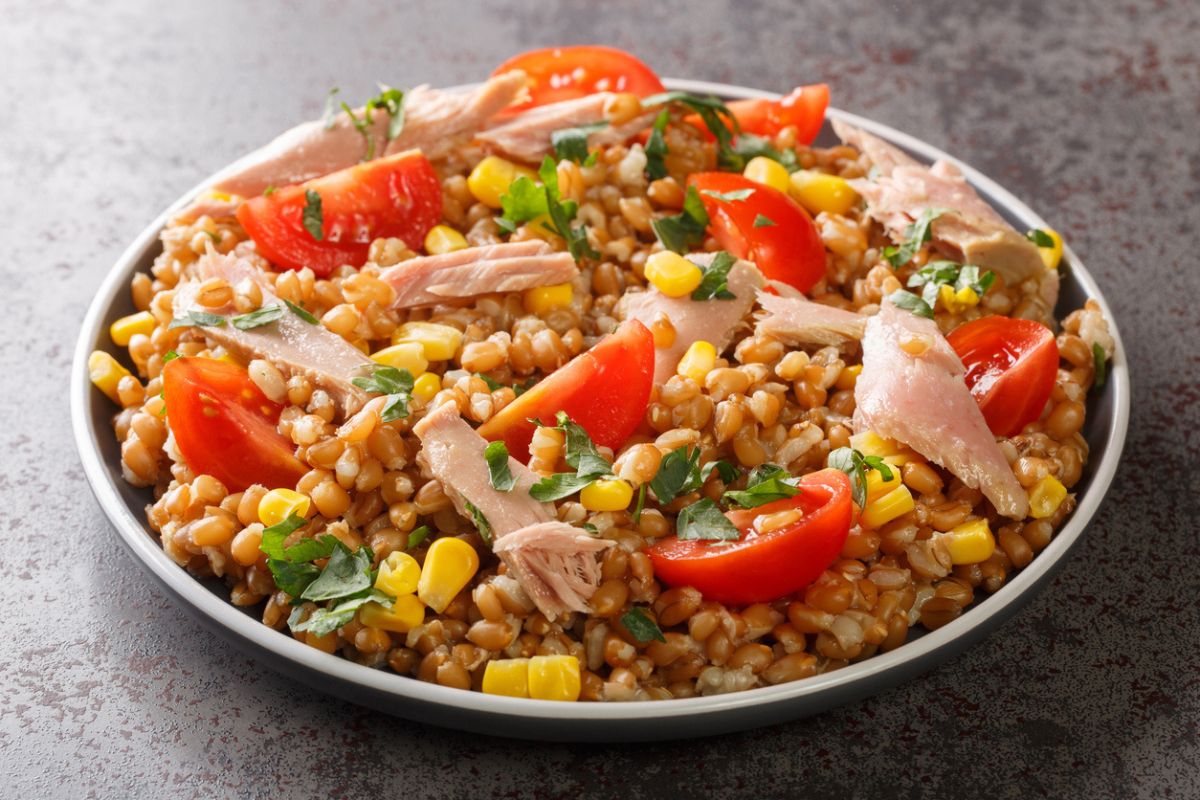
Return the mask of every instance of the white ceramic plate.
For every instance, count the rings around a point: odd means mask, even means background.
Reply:
[[[1117,346],[1106,387],[1091,397],[1085,433],[1092,455],[1078,487],[1078,506],[1048,547],[994,594],[984,597],[960,618],[935,631],[923,633],[896,650],[806,680],[719,696],[644,703],[561,703],[500,697],[441,687],[322,653],[270,628],[228,602],[228,592],[218,581],[199,582],[168,558],[145,523],[144,510],[151,494],[128,486],[120,476],[118,446],[111,430],[112,403],[92,388],[87,377],[86,358],[95,349],[113,349],[106,331],[111,321],[133,311],[127,287],[134,272],[147,271],[159,249],[158,235],[169,217],[213,181],[210,177],[152,222],[117,261],[99,289],[83,323],[75,354],[70,390],[73,431],[87,479],[120,538],[147,572],[196,619],[263,663],[314,688],[366,706],[423,722],[492,734],[551,740],[645,740],[692,737],[760,726],[809,715],[874,693],[913,677],[974,644],[1008,618],[1046,584],[1097,511],[1111,483],[1125,442],[1129,409],[1129,380],[1123,347],[1110,310],[1096,284],[1069,247],[1065,248],[1060,315],[1093,298],[1101,304]],[[845,120],[896,144],[926,163],[942,157],[958,165],[982,196],[1020,230],[1047,226],[1031,209],[993,181],[937,149],[900,131],[832,108],[827,117]],[[778,96],[744,87],[684,80],[666,80],[667,87],[731,99]],[[818,142],[831,144],[836,140],[827,123]]]

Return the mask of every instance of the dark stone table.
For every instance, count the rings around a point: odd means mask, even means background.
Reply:
[[[1198,564],[1200,271],[1196,255],[1200,197],[1200,9],[1194,0],[986,3],[763,2],[545,3],[100,3],[0,2],[0,211],[5,310],[1,316],[0,593],[0,796],[17,798],[238,797],[721,797],[1070,797],[1200,797]],[[1009,187],[1060,230],[1089,264],[1122,324],[1136,388],[1127,455],[1107,504],[1053,585],[1003,629],[960,658],[896,690],[810,720],[718,739],[652,746],[538,745],[454,733],[390,718],[301,689],[239,655],[165,599],[120,546],[84,483],[69,434],[65,381],[78,322],[107,268],[144,224],[199,179],[297,121],[316,116],[329,86],[363,98],[379,79],[401,86],[473,81],[509,54],[537,45],[604,41],[637,51],[662,73],[785,89],[801,82],[829,81],[836,106],[882,120],[947,149]]]

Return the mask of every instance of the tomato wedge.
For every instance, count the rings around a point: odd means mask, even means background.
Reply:
[[[839,555],[849,532],[852,516],[851,484],[847,475],[839,470],[827,469],[804,476],[799,483],[800,494],[752,509],[726,512],[726,517],[738,527],[741,534],[737,541],[681,540],[674,536],[656,542],[646,550],[652,561],[656,578],[671,586],[691,586],[700,591],[705,599],[729,604],[744,604],[772,601],[794,593],[816,580]],[[800,510],[804,515],[795,523],[765,534],[757,534],[752,527],[756,517],[792,509]]]
[[[828,84],[815,84],[797,88],[778,100],[759,98],[732,101],[726,104],[743,132],[766,137],[773,137],[786,127],[794,125],[798,144],[809,145],[815,140],[823,125],[830,97]],[[714,137],[698,115],[688,115],[685,120],[700,129],[707,140],[714,141]]]
[[[553,426],[557,412],[563,411],[584,428],[595,443],[615,450],[625,442],[644,418],[652,387],[655,362],[653,336],[641,322],[629,319],[614,332],[525,392],[478,429],[479,434],[489,440],[504,440],[511,456],[523,462],[529,460],[529,446],[535,426],[529,420],[534,418]]]
[[[1046,326],[1031,320],[992,316],[971,321],[954,329],[946,338],[966,367],[965,380],[977,402],[991,431],[998,436],[1013,436],[1040,416],[1054,387],[1059,363],[1059,354],[1054,335]]]
[[[651,68],[632,54],[612,47],[589,45],[539,49],[526,52],[508,59],[493,71],[493,76],[515,69],[523,70],[530,80],[530,99],[511,108],[515,111],[555,102],[574,99],[602,91],[625,92],[644,97],[665,91],[661,81]]]
[[[737,257],[752,260],[767,279],[781,280],[804,293],[826,275],[826,254],[823,242],[812,219],[802,207],[784,193],[734,173],[706,172],[693,174],[687,182],[697,188],[710,218],[709,231],[726,251]],[[723,200],[708,193],[721,194],[752,189],[752,194],[743,200]],[[764,224],[762,217],[774,224]]]
[[[246,201],[237,210],[237,218],[262,255],[282,268],[297,269],[307,266],[319,276],[326,276],[343,264],[359,267],[366,262],[370,243],[377,237],[398,237],[414,248],[420,247],[427,232],[442,220],[442,193],[439,179],[427,157],[414,150],[363,163]],[[317,240],[303,222],[309,190],[320,196],[323,238]]]
[[[168,421],[178,449],[194,473],[210,475],[220,480],[230,492],[241,491],[256,483],[272,488],[293,488],[308,468],[295,457],[293,443],[278,432],[276,427],[282,407],[266,398],[241,367],[211,358],[190,357],[173,359],[164,366],[162,373]]]

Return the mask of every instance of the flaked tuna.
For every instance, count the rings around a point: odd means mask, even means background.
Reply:
[[[751,262],[739,260],[730,268],[728,275],[728,289],[735,297],[730,299],[694,300],[688,295],[677,298],[668,297],[652,287],[643,292],[626,293],[616,308],[623,319],[637,319],[652,330],[655,322],[661,317],[668,319],[675,332],[672,344],[655,350],[655,384],[663,384],[674,374],[680,360],[691,344],[699,340],[708,341],[720,352],[730,343],[736,330],[756,300],[756,292],[764,286],[762,275]],[[715,256],[712,252],[687,256],[696,263],[707,267]]]
[[[857,431],[869,430],[903,444],[950,471],[970,487],[979,488],[1001,515],[1022,520],[1028,512],[1028,499],[1005,458],[964,381],[964,367],[933,321],[917,316],[885,300],[879,313],[868,320],[863,341],[863,369],[856,382],[854,426]]]
[[[580,273],[570,253],[554,251],[546,242],[539,240],[516,242],[468,248],[440,255],[420,257],[402,261],[380,275],[397,292],[393,308],[408,308],[455,302],[490,293],[521,291],[530,288],[567,283]]]
[[[596,555],[615,543],[592,536],[583,530],[560,521],[550,521],[522,528],[496,540],[494,551],[503,559],[509,570],[544,615],[551,620],[569,612],[590,613],[588,602],[600,583],[600,566]]]
[[[757,322],[756,331],[760,334],[766,334],[789,345],[843,346],[857,342],[862,338],[868,317],[852,312],[808,300],[802,297],[782,297],[761,291],[757,294],[759,305],[767,313]]]
[[[606,109],[614,96],[612,92],[601,92],[574,99],[538,106],[504,119],[478,134],[476,139],[490,148],[518,160],[535,163],[553,152],[552,134],[559,130],[604,122]],[[608,125],[588,135],[589,145],[600,146],[623,142],[652,125],[656,114],[649,111],[618,125]]]

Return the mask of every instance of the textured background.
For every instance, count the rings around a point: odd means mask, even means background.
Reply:
[[[839,798],[905,796],[1198,796],[1200,686],[1195,658],[1200,632],[1196,575],[1200,445],[1196,348],[1200,278],[1194,262],[1200,161],[1195,122],[1200,111],[1200,10],[1194,0],[990,3],[973,9],[953,0],[887,7],[869,0],[784,3],[692,2],[537,4],[317,4],[0,2],[0,269],[8,302],[1,316],[0,555],[0,774],[10,797],[506,796],[510,797],[791,795]],[[477,79],[505,56],[531,46],[602,40],[637,51],[662,73],[782,89],[827,79],[837,106],[879,119],[945,148],[1006,185],[1045,216],[1083,255],[1117,312],[1133,370],[1136,412],[1116,490],[1054,584],[1012,622],[968,654],[901,688],[808,721],[707,741],[651,746],[533,745],[425,728],[306,692],[240,656],[169,603],[119,545],[84,483],[69,434],[65,381],[77,325],[104,272],[144,223],[202,177],[297,121],[317,115],[327,87],[366,97],[374,82],[446,84]]]

